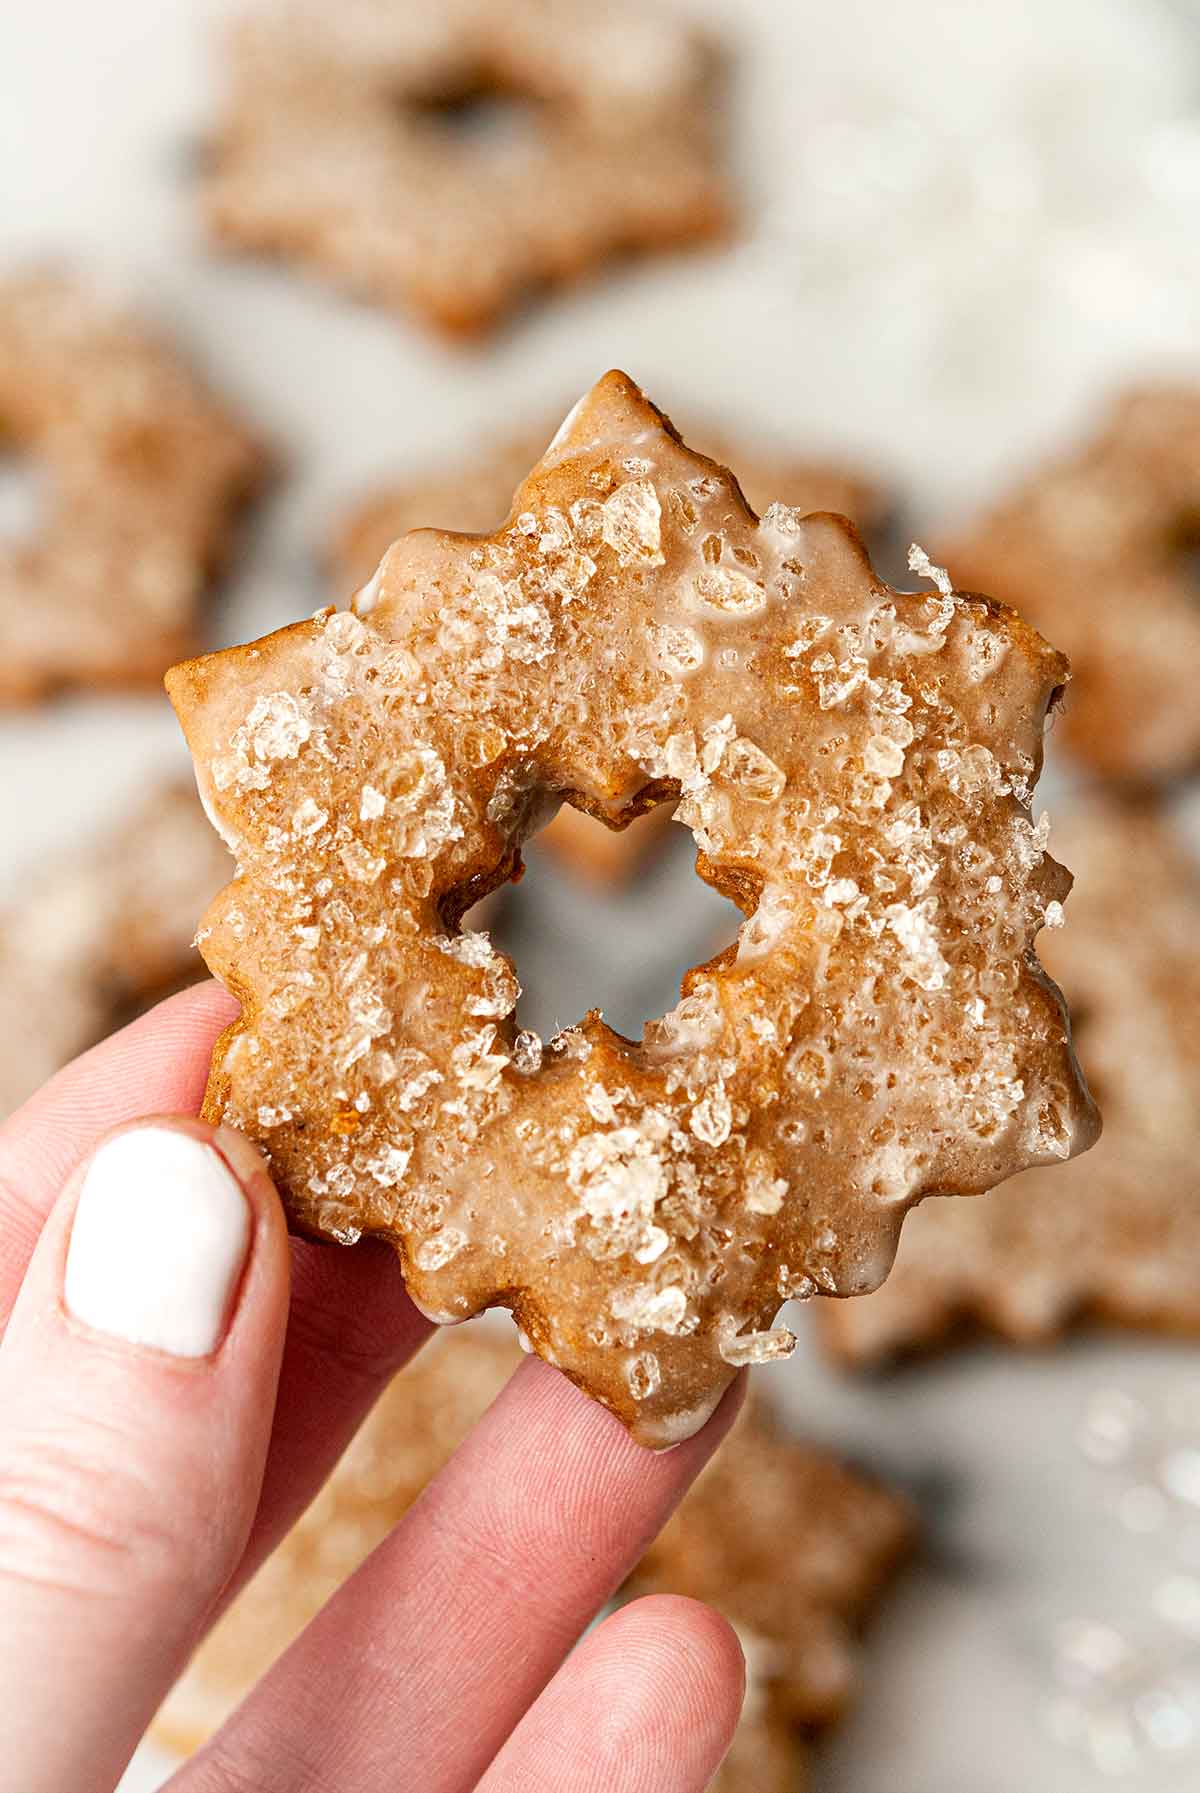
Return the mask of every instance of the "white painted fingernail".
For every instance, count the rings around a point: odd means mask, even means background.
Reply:
[[[244,1193],[218,1152],[192,1135],[163,1127],[136,1127],[102,1144],[87,1168],[76,1211],[66,1263],[64,1300],[72,1316],[103,1333],[182,1357],[204,1357],[220,1344],[250,1239],[250,1210]]]

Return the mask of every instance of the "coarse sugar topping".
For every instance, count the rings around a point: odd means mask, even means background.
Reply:
[[[215,1065],[207,1110],[261,1139],[298,1220],[334,1238],[380,1232],[398,1245],[415,1300],[441,1320],[464,1317],[498,1300],[513,1307],[534,1348],[614,1409],[645,1443],[669,1444],[698,1426],[740,1364],[784,1355],[789,1335],[773,1321],[788,1296],[870,1289],[887,1270],[905,1209],[930,1190],[978,1191],[1028,1165],[1067,1157],[1092,1141],[1096,1118],[1072,1057],[1061,1000],[1033,957],[1032,939],[1069,888],[1029,810],[1046,711],[1066,677],[1065,662],[1009,610],[940,588],[904,594],[880,581],[848,523],[775,505],[756,519],[731,475],[688,449],[628,378],[611,373],[575,409],[490,536],[415,530],[386,553],[362,614],[326,612],[258,643],[178,667],[170,680],[209,806],[238,853],[241,873],[206,917],[205,957],[245,1006]],[[486,938],[459,930],[470,903],[518,869],[520,846],[565,800],[619,826],[660,801],[696,836],[699,871],[748,917],[736,947],[685,978],[680,1003],[633,1043],[592,1014],[545,1044],[517,1029],[515,971]],[[263,1134],[260,1108],[291,1115]]]

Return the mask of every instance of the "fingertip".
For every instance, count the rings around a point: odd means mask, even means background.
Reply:
[[[634,1438],[622,1421],[599,1401],[573,1382],[565,1373],[535,1355],[530,1355],[513,1380],[523,1404],[539,1414],[554,1415],[556,1421],[567,1429],[565,1439],[577,1431],[586,1437],[589,1450],[606,1444],[618,1453],[628,1452],[646,1463],[664,1462],[692,1456],[706,1457],[716,1449],[735,1423],[743,1405],[748,1384],[748,1371],[744,1368],[737,1373],[703,1424],[685,1438],[664,1447],[647,1446]]]
[[[654,1451],[636,1442],[617,1417],[538,1357],[532,1357],[520,1366],[470,1441],[470,1455],[478,1462],[478,1475],[491,1479],[499,1521],[507,1525],[516,1514],[527,1525],[532,1517],[566,1540],[578,1539],[585,1530],[605,1556],[637,1558],[734,1424],[744,1393],[744,1373],[735,1380],[706,1425],[670,1451]],[[523,1440],[519,1452],[512,1449],[513,1438]]]
[[[238,1179],[247,1186],[264,1177],[270,1183],[270,1174],[266,1158],[260,1149],[245,1135],[232,1126],[224,1123],[214,1126],[202,1121],[192,1122],[190,1118],[167,1117],[167,1125],[190,1125],[204,1133]]]
[[[188,1117],[172,1117],[166,1124],[190,1133],[210,1146],[239,1184],[251,1210],[256,1232],[255,1251],[269,1251],[273,1271],[287,1282],[290,1274],[287,1218],[266,1157],[250,1139],[227,1124],[216,1126]]]
[[[48,1213],[76,1164],[114,1127],[153,1113],[197,1114],[203,1098],[214,1040],[239,1010],[236,1002],[219,984],[209,981],[174,995],[67,1065],[0,1126],[0,1325],[11,1306]]]
[[[588,1793],[695,1793],[707,1787],[729,1748],[740,1717],[745,1684],[744,1658],[732,1627],[712,1609],[682,1596],[656,1595],[633,1601],[603,1622],[578,1647],[524,1721],[481,1784],[481,1793],[537,1793],[567,1784]]]
[[[653,1684],[673,1723],[680,1719],[712,1729],[716,1747],[724,1751],[740,1716],[746,1685],[746,1660],[734,1626],[711,1606],[683,1595],[655,1594],[634,1600],[607,1619],[597,1633],[617,1659],[645,1665],[647,1681]]]
[[[165,1106],[193,1114],[200,1105],[208,1075],[212,1043],[239,1013],[239,1004],[223,986],[210,978],[173,994],[84,1052],[66,1066],[18,1112],[43,1122],[46,1116],[82,1102],[89,1115],[108,1109],[113,1121],[137,1115],[111,1115],[115,1102],[146,1100],[151,1111]]]
[[[740,1719],[746,1684],[745,1658],[733,1627],[712,1608],[679,1595],[655,1595],[636,1600],[613,1615],[597,1632],[592,1669],[596,1676],[594,1709],[609,1712],[600,1744],[614,1764],[640,1760],[640,1771],[630,1777],[630,1787],[655,1792],[706,1786],[727,1752]]]

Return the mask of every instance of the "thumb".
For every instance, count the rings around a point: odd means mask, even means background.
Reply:
[[[44,1225],[0,1351],[0,1793],[110,1793],[149,1718],[184,1664],[243,1549],[260,1491],[287,1312],[288,1264],[284,1216],[259,1156],[240,1136],[190,1120],[153,1120],[112,1133],[72,1178]]]

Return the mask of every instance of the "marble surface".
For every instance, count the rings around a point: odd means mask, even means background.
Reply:
[[[1200,364],[1200,115],[1200,12],[1186,0],[1045,0],[1035,9],[910,0],[887,8],[861,0],[694,0],[739,46],[731,134],[748,206],[742,239],[721,253],[648,264],[535,311],[486,351],[456,353],[283,270],[209,258],[189,203],[189,174],[211,105],[210,7],[143,0],[42,0],[37,8],[0,8],[0,263],[47,257],[93,270],[161,317],[281,447],[287,469],[260,511],[245,556],[213,607],[213,641],[243,638],[304,613],[324,598],[313,555],[340,503],[379,476],[450,455],[467,434],[552,408],[612,364],[625,365],[662,402],[696,404],[733,428],[860,455],[898,485],[912,534],[954,515],[1032,450],[1064,433],[1126,373]],[[822,1793],[1004,1793],[1020,1786],[1083,1793],[1106,1778],[1101,1761],[1053,1738],[1046,1715],[1056,1636],[1080,1619],[1152,1636],[1152,1602],[1190,1550],[1180,1516],[1146,1534],[1118,1516],[1122,1477],[1087,1460],[1077,1440],[1091,1401],[1115,1387],[1155,1413],[1197,1387],[1200,1358],[1189,1348],[1090,1339],[1040,1358],[984,1349],[872,1382],[850,1383],[821,1366],[808,1341],[770,1383],[798,1425],[908,1484],[926,1512],[928,1552],[874,1627],[860,1711],[822,1753]],[[727,918],[691,876],[682,838],[635,893],[609,911],[536,859],[506,918],[535,1019],[567,1021],[594,1002],[627,1027],[669,1003],[682,964],[708,951]],[[185,763],[165,702],[86,699],[0,720],[0,799],[7,836],[0,887],[46,849],[101,826],[127,806],[151,770]],[[1196,1785],[1200,1748],[1142,1698],[1159,1744],[1125,1767],[1108,1717],[1100,1755],[1129,1793]],[[127,1784],[148,1793],[170,1765],[147,1749]],[[1197,1649],[1176,1628],[1172,1668],[1195,1672]],[[1185,790],[1179,812],[1194,833],[1200,806]]]

